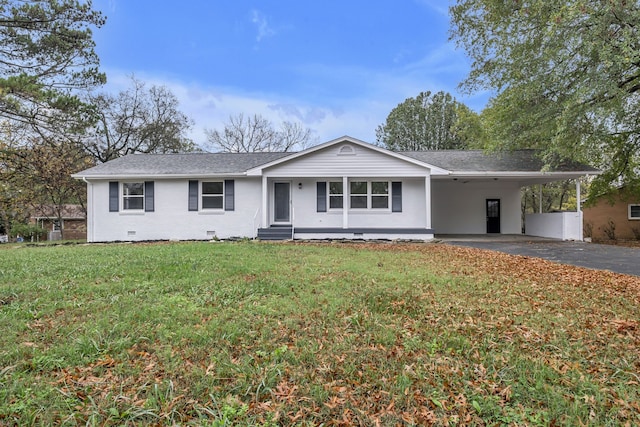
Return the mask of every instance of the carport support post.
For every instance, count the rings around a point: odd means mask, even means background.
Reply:
[[[425,177],[425,190],[426,212],[426,228],[430,230],[432,226],[431,221],[432,217],[431,206],[431,188],[430,171]]]
[[[576,190],[577,208],[577,212],[581,212],[581,184],[580,179],[576,179]]]
[[[539,184],[539,213],[541,214],[543,213],[542,202],[543,189],[542,184]]]
[[[581,182],[578,177],[576,180],[576,189],[577,213],[579,224],[580,229],[579,234],[579,240],[584,242],[584,232],[583,217],[581,207]]]

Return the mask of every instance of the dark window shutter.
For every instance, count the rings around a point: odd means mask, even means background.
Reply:
[[[189,180],[188,187],[188,211],[198,211],[198,184],[199,184],[197,180]]]
[[[145,209],[145,212],[154,212],[154,181],[145,181],[144,186]]]
[[[234,203],[234,180],[224,180],[225,190],[224,188],[225,196],[225,200],[224,207],[225,211],[234,211],[235,208]]]
[[[402,212],[402,182],[392,182],[392,212]]]
[[[109,182],[109,212],[119,212],[119,182]]]
[[[327,182],[317,182],[317,212],[327,212]]]

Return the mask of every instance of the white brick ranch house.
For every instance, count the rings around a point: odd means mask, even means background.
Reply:
[[[128,155],[77,173],[73,176],[86,182],[88,191],[87,238],[89,242],[156,240],[203,240],[238,237],[273,239],[301,238],[308,239],[341,238],[430,240],[437,234],[522,234],[520,187],[534,184],[581,177],[599,172],[585,165],[573,164],[546,171],[531,149],[499,154],[476,151],[442,151],[394,152],[345,136],[297,153],[213,153]],[[548,219],[540,218],[543,227]]]

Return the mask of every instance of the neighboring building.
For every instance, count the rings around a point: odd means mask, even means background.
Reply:
[[[215,153],[129,155],[91,168],[73,176],[88,183],[87,241],[184,240],[242,237],[269,239],[301,238],[308,239],[341,238],[430,240],[437,234],[522,234],[520,187],[578,177],[599,172],[587,166],[573,164],[546,171],[531,149],[499,154],[486,154],[480,151],[451,151],[393,152],[346,136],[296,153]]]
[[[624,186],[617,189],[614,195],[605,195],[597,198],[594,204],[583,208],[585,236],[590,237],[595,240],[627,239],[640,239],[640,197],[632,195]]]
[[[31,223],[38,225],[47,232],[47,240],[60,240],[63,236],[65,240],[81,240],[87,238],[87,227],[86,214],[82,206],[73,204],[66,204],[61,207],[61,218],[58,217],[57,209],[49,205],[45,205],[39,206],[33,209],[30,219]]]

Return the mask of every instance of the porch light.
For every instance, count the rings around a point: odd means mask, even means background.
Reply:
[[[300,183],[302,182],[298,183],[298,188],[301,189],[302,189],[302,183]]]

